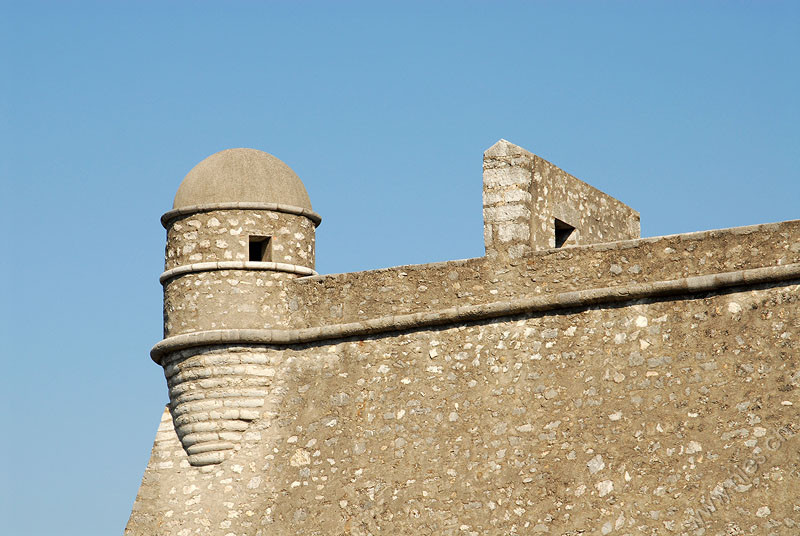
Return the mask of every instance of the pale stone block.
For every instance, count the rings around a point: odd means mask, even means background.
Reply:
[[[531,158],[533,154],[519,146],[512,143],[504,139],[500,139],[484,152],[484,159],[515,157],[526,157]]]
[[[245,369],[246,374],[255,376],[274,377],[275,373],[275,369],[270,367],[266,367],[255,365],[247,365]]]
[[[483,178],[485,187],[508,187],[513,186],[527,191],[531,183],[531,174],[529,170],[519,167],[510,167],[508,168],[503,168],[489,169],[485,170]]]
[[[222,414],[222,418],[226,420],[230,420],[239,419],[240,417],[240,410],[234,409],[226,409]]]
[[[201,421],[203,422],[188,423],[179,427],[183,433],[208,432],[215,432],[221,429],[221,425],[219,421]]]
[[[519,204],[517,205],[504,205],[496,207],[484,208],[484,220],[494,222],[511,221],[521,219],[528,220],[530,217],[530,211],[528,207],[524,205]]]
[[[239,418],[243,420],[256,420],[261,416],[261,412],[257,410],[245,409],[238,410],[239,414]]]
[[[264,404],[264,398],[233,398],[224,400],[224,406],[228,407],[237,408],[261,408]]]
[[[221,431],[219,434],[220,439],[234,442],[238,442],[242,438],[242,434],[238,432],[230,431]]]
[[[230,431],[238,431],[243,432],[249,427],[249,423],[244,421],[238,420],[233,420],[231,421],[222,421],[221,425],[223,430]]]
[[[215,418],[214,415],[215,412],[193,412],[189,413],[185,413],[180,415],[175,418],[175,425],[180,426],[191,423],[204,421]]]
[[[202,453],[194,454],[189,456],[191,464],[197,466],[203,466],[221,463],[225,458],[225,451],[210,451]]]
[[[500,242],[523,241],[527,241],[530,237],[530,230],[528,224],[517,224],[505,223],[507,224],[498,225],[498,237]]]
[[[494,205],[505,201],[505,192],[501,191],[489,191],[486,189],[484,189],[483,194],[483,205],[485,206]],[[521,191],[516,189],[513,191]]]
[[[526,244],[517,244],[507,248],[508,257],[514,259],[523,257],[531,252],[531,247]]]
[[[208,399],[206,400],[199,400],[183,404],[179,404],[175,407],[174,412],[176,414],[182,414],[190,412],[198,412],[209,411],[217,408],[221,408],[223,404],[221,400]]]
[[[527,191],[519,189],[510,189],[502,192],[502,200],[507,203],[522,202],[526,203],[529,205],[532,199],[531,194]]]
[[[197,433],[189,433],[180,437],[181,443],[185,448],[195,444],[200,443],[218,440],[219,437],[217,433],[211,432],[199,432]]]

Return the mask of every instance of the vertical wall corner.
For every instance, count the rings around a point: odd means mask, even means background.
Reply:
[[[505,140],[501,140],[485,151],[483,162],[483,201],[484,235],[486,254],[489,258],[502,259],[515,259],[530,253],[531,187],[533,164],[533,155],[521,148]]]

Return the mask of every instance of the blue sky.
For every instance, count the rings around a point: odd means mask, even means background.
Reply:
[[[164,232],[159,223],[184,175],[201,159],[226,147],[254,147],[287,161],[303,180],[323,223],[317,233],[317,271],[328,273],[482,256],[481,152],[503,137],[545,158],[640,211],[644,237],[800,218],[800,2],[39,2],[0,2],[0,151],[3,238],[1,331],[3,440],[0,444],[0,533],[79,536],[122,534],[146,464],[166,392],[162,371],[148,357],[149,348],[160,339]]]

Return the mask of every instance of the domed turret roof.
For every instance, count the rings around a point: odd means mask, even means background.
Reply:
[[[223,150],[208,157],[196,165],[186,176],[179,187],[174,200],[173,208],[178,209],[191,206],[233,202],[252,203],[278,203],[312,210],[310,199],[303,183],[290,167],[279,159],[263,151],[245,148]]]

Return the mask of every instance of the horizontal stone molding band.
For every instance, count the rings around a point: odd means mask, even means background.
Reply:
[[[240,261],[223,261],[219,262],[205,262],[179,266],[163,272],[159,278],[160,283],[163,285],[170,279],[184,274],[208,271],[235,270],[276,271],[296,274],[302,276],[318,275],[316,271],[310,268],[298,265],[274,262]]]
[[[468,322],[549,310],[565,309],[648,298],[708,292],[731,287],[738,287],[785,281],[800,280],[800,263],[695,276],[679,279],[566,292],[543,296],[449,308],[431,312],[423,312],[380,317],[363,321],[297,329],[234,329],[212,330],[177,335],[160,341],[150,351],[151,358],[159,365],[164,356],[172,352],[197,346],[232,344],[290,345],[360,336],[368,336],[382,333]]]
[[[218,203],[188,206],[170,210],[161,216],[161,222],[163,227],[168,228],[171,221],[179,217],[190,214],[220,210],[265,210],[303,216],[308,218],[314,223],[315,227],[320,225],[322,219],[320,215],[313,211],[305,208],[292,205],[277,203],[237,202],[227,202],[225,203]]]

